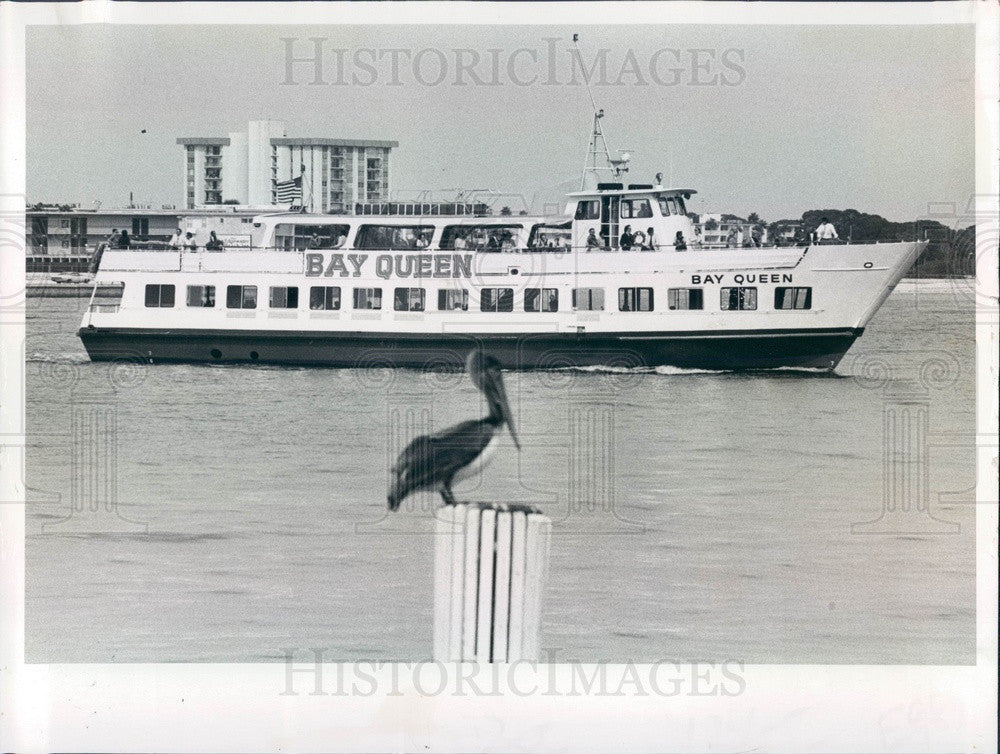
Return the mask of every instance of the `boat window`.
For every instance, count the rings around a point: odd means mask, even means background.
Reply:
[[[646,287],[627,287],[625,288],[619,288],[619,311],[653,311],[653,289]]]
[[[575,288],[572,294],[572,304],[574,309],[579,310],[600,311],[604,310],[604,288]]]
[[[480,292],[481,296],[480,301],[480,310],[486,312],[513,312],[513,288],[482,288]]]
[[[270,307],[282,309],[298,309],[298,287],[270,287]]]
[[[187,306],[192,307],[215,307],[215,286],[209,285],[189,285],[187,288]]]
[[[620,218],[625,219],[648,218],[653,217],[649,199],[622,199],[620,205]]]
[[[558,289],[554,288],[526,288],[524,294],[524,310],[527,312],[554,312],[558,311]]]
[[[174,306],[175,298],[175,286],[171,284],[147,284],[145,287],[145,306],[149,308],[170,308]]]
[[[341,291],[340,287],[332,286],[314,286],[310,288],[310,310],[339,310],[341,307]]]
[[[679,196],[672,196],[666,197],[660,196],[658,199],[661,214],[665,216],[676,215],[682,215],[686,214],[686,207],[683,198]]]
[[[529,248],[540,250],[546,249],[559,250],[567,250],[571,248],[572,240],[571,222],[555,224],[537,224],[533,226],[528,243]]]
[[[426,291],[422,288],[396,288],[394,294],[394,309],[397,311],[425,311],[425,305]]]
[[[467,290],[445,289],[438,290],[438,309],[444,311],[456,311],[454,310],[468,311],[469,292]]]
[[[588,220],[599,219],[600,215],[600,207],[599,200],[587,200],[578,202],[575,217],[576,220]]]
[[[495,224],[488,225],[452,225],[444,227],[439,248],[450,250],[501,251],[509,251],[520,247],[522,225],[514,224],[501,225]]]
[[[754,287],[730,287],[721,289],[720,298],[720,308],[723,310],[756,310],[757,306],[757,289]]]
[[[380,250],[415,250],[429,247],[433,237],[434,225],[362,225],[359,231],[355,245],[357,249]]]
[[[257,286],[247,286],[231,285],[227,287],[227,308],[234,309],[255,309],[257,305]]]
[[[811,287],[779,287],[775,289],[775,301],[774,305],[775,309],[811,309]]]
[[[382,292],[381,288],[355,288],[353,294],[354,302],[354,308],[358,309],[377,310],[382,308]]]
[[[700,288],[672,288],[668,290],[668,310],[700,310],[704,308],[703,299],[703,290]]]
[[[343,245],[349,232],[350,226],[345,224],[302,224],[282,223],[275,226],[275,247],[282,250],[331,249],[338,248]]]

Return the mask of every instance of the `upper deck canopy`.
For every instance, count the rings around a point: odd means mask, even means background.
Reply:
[[[383,225],[427,225],[436,224],[484,226],[495,226],[528,225],[538,223],[564,223],[569,219],[563,215],[481,215],[477,216],[461,215],[376,215],[348,214],[336,215],[280,212],[254,216],[253,220],[255,224],[269,223],[295,223],[303,225],[336,225],[366,223],[375,223]]]
[[[651,186],[643,188],[601,188],[584,190],[568,193],[567,196],[575,199],[584,198],[597,198],[610,195],[627,196],[648,196],[652,194],[666,196],[681,196],[686,198],[697,193],[695,189],[683,188],[665,188],[661,186]]]

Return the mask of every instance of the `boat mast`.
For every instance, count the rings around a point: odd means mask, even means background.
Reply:
[[[593,114],[593,123],[590,136],[581,179],[581,190],[586,190],[588,186],[588,177],[592,176],[590,188],[595,188],[600,179],[600,172],[610,172],[616,179],[629,170],[630,154],[626,151],[619,150],[619,158],[613,158],[601,125],[601,120],[604,116],[604,110],[598,108],[587,75],[583,72],[584,82],[591,102]],[[585,71],[578,43],[579,35],[574,33],[572,38],[581,67],[581,71]]]

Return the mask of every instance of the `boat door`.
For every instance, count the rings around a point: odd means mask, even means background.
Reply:
[[[601,228],[600,233],[606,248],[618,248],[619,238],[619,226],[620,196],[617,195],[601,196]]]

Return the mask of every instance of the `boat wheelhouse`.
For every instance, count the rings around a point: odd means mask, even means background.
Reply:
[[[105,250],[96,277],[97,290],[78,332],[92,360],[137,360],[145,362],[265,363],[348,367],[395,366],[421,368],[459,366],[472,346],[486,348],[510,369],[585,366],[763,369],[785,367],[833,369],[922,250],[919,242],[711,248],[700,243],[684,203],[695,191],[650,185],[607,183],[571,194],[565,216],[479,215],[344,215],[271,214],[254,218],[254,245],[237,249]]]

